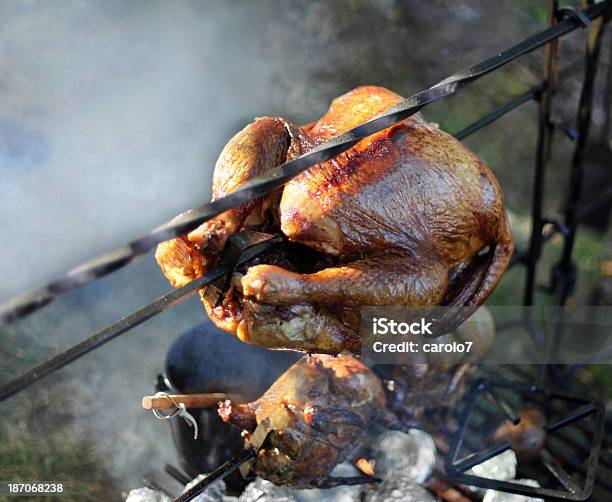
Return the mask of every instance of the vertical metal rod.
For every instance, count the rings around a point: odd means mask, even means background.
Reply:
[[[578,203],[581,193],[584,170],[583,165],[584,155],[588,142],[590,127],[594,87],[604,25],[604,19],[597,19],[589,30],[585,59],[585,71],[577,118],[577,126],[578,136],[571,163],[570,189],[565,211],[565,224],[569,231],[565,239],[561,257],[556,269],[556,303],[562,307],[566,302],[567,297],[571,294],[575,275],[575,266],[572,259],[574,245],[579,221],[578,208]]]
[[[543,240],[543,206],[546,165],[550,156],[553,131],[553,126],[550,118],[552,97],[558,86],[558,56],[559,44],[558,40],[553,40],[545,47],[545,60],[543,72],[543,82],[548,82],[540,96],[539,103],[538,134],[532,200],[532,227],[526,263],[526,276],[523,302],[524,306],[532,306],[534,302],[534,297],[537,275],[537,265],[541,255]],[[557,0],[547,0],[547,13],[548,25],[552,27],[557,23],[559,6]],[[542,364],[539,381],[540,385],[544,385],[547,374],[547,366]],[[544,346],[538,347],[548,355],[550,339],[543,340]],[[532,322],[530,309],[528,311],[526,321],[527,325]]]
[[[553,128],[550,118],[551,98],[557,87],[558,69],[558,40],[553,40],[546,46],[543,82],[548,82],[540,96],[539,103],[538,137],[537,144],[533,194],[532,195],[532,225],[530,241],[527,257],[527,269],[523,303],[527,306],[533,305],[533,301],[536,277],[537,263],[541,253],[543,220],[542,216],[543,194],[545,179],[545,169],[550,151]],[[558,14],[558,0],[548,0],[548,23],[550,27],[556,25]]]
[[[565,222],[568,232],[565,236],[560,259],[553,269],[554,304],[561,307],[565,305],[568,297],[574,292],[577,271],[573,258],[573,252],[579,220],[579,210],[578,205],[581,194],[584,171],[583,167],[584,155],[588,142],[591,122],[592,104],[594,92],[594,87],[601,44],[605,23],[604,19],[598,19],[592,24],[588,34],[585,52],[585,69],[576,122],[578,135],[571,163],[569,190],[568,197],[565,208]],[[547,358],[555,358],[563,336],[565,312],[561,309],[556,309],[554,319],[551,325],[553,335],[549,339],[547,347]],[[582,4],[586,6],[587,0],[583,0]]]
[[[172,476],[175,480],[184,485],[187,485],[191,480],[191,478],[181,471],[181,470],[170,464],[166,464],[164,468],[165,472]]]

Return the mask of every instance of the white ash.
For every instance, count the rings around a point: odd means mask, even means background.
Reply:
[[[414,480],[405,475],[395,475],[384,481],[375,488],[370,487],[365,490],[364,502],[392,502],[396,501],[407,502],[435,502],[436,498]]]
[[[171,499],[164,493],[160,491],[154,490],[147,487],[143,487],[139,488],[133,489],[129,492],[126,502],[171,502]]]
[[[502,480],[509,480],[514,479],[516,475],[517,463],[516,455],[512,450],[508,450],[470,469],[467,473],[476,476],[489,479]]]
[[[363,487],[363,485],[355,485],[351,486],[344,485],[327,489],[309,489],[295,490],[294,494],[299,502],[350,502],[360,500]],[[331,472],[331,476],[338,477],[353,477],[362,474],[355,466],[348,462],[344,462],[337,465]]]
[[[484,478],[506,481],[512,480],[512,482],[537,487],[541,486],[537,481],[529,479],[521,479],[515,480],[517,465],[517,461],[515,453],[511,450],[508,450],[503,453],[492,458],[470,469],[467,473]],[[484,495],[483,502],[538,502],[542,500],[538,498],[498,491],[490,489],[485,490],[475,487]]]
[[[270,482],[261,478],[257,478],[249,484],[239,498],[239,502],[298,502],[293,494],[293,490],[286,487],[277,486]]]
[[[378,484],[366,484],[350,486],[345,485],[327,489],[293,489],[277,485],[258,477],[247,486],[239,498],[223,495],[225,487],[222,481],[214,484],[194,501],[199,502],[350,502],[364,500],[368,502],[399,501],[411,501],[428,502],[436,499],[420,485],[429,477],[435,465],[435,445],[430,435],[417,429],[412,429],[407,432],[388,430],[378,435],[373,441],[373,447],[376,475],[384,480]],[[345,462],[338,465],[329,474],[334,477],[351,477],[359,475],[360,471],[352,463]],[[187,489],[202,478],[201,476],[187,485]]]
[[[378,435],[374,440],[375,466],[376,475],[384,480],[379,484],[367,486],[364,490],[365,495],[364,502],[403,501],[432,501],[436,500],[427,490],[420,485],[429,477],[433,470],[436,462],[435,457],[436,448],[432,437],[427,433],[417,429],[410,429],[407,433],[399,431],[388,430]]]
[[[543,502],[543,499],[531,497],[529,496],[497,491],[489,489],[485,493],[483,502]],[[529,479],[518,479],[513,481],[513,482],[534,487],[540,487],[539,483],[535,480]]]
[[[376,475],[384,479],[396,477],[411,479],[418,483],[424,483],[433,471],[436,462],[435,458],[436,448],[432,437],[425,432],[417,429],[411,429],[407,432],[388,430],[378,435],[373,442],[376,462],[375,467]]]
[[[193,499],[193,502],[237,502],[238,498],[224,494],[226,486],[223,480],[218,480],[211,485],[203,492]],[[183,491],[187,491],[207,476],[207,474],[201,474],[188,483],[185,487]]]

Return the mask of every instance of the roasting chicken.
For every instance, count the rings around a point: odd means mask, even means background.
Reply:
[[[285,185],[281,191],[225,212],[186,235],[159,245],[155,258],[173,285],[178,287],[199,276],[215,264],[229,237],[241,229],[251,229],[283,235],[316,268],[302,266],[289,256],[290,267],[266,262],[235,273],[230,287],[222,299],[206,290],[200,292],[206,309],[215,324],[245,341],[269,348],[285,348],[326,353],[360,350],[360,306],[423,306],[446,305],[468,307],[436,325],[439,334],[450,332],[489,297],[509,263],[513,248],[500,187],[489,167],[451,136],[416,115],[364,139],[330,161],[315,165]],[[362,86],[334,100],[328,112],[312,124],[297,126],[279,117],[257,118],[229,141],[216,164],[213,180],[213,200],[225,196],[249,180],[369,120],[402,100],[401,96],[381,87]]]
[[[286,371],[261,398],[251,404],[237,404],[227,401],[220,405],[219,413],[223,420],[252,432],[265,421],[270,432],[267,441],[260,450],[251,468],[252,473],[278,484],[300,487],[323,487],[344,483],[348,480],[329,477],[332,469],[360,445],[369,424],[384,411],[385,401],[381,380],[363,364],[350,356],[306,355]]]

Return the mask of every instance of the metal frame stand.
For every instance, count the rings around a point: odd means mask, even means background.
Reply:
[[[513,382],[495,382],[487,379],[478,381],[472,387],[468,396],[467,403],[460,416],[459,426],[445,460],[445,470],[452,480],[461,483],[534,497],[563,500],[587,500],[593,491],[605,424],[605,409],[602,403],[584,398],[548,391],[535,385],[529,385]],[[506,441],[473,453],[462,459],[458,460],[459,453],[464,442],[466,433],[469,428],[469,421],[478,398],[488,394],[502,412],[516,423],[518,419],[506,403],[497,396],[496,389],[512,390],[522,397],[538,394],[547,401],[555,399],[576,405],[575,409],[567,415],[545,426],[544,430],[549,434],[595,414],[595,425],[592,432],[590,452],[586,467],[586,476],[581,487],[545,449],[539,457],[545,467],[562,486],[561,490],[525,485],[510,481],[501,481],[465,473],[470,469],[510,449],[511,445]]]
[[[445,462],[446,473],[457,482],[529,496],[569,500],[587,500],[592,494],[605,423],[605,410],[602,403],[552,392],[544,386],[548,379],[559,388],[564,386],[563,374],[556,364],[543,365],[539,387],[508,383],[497,383],[486,380],[479,381],[473,386]],[[578,486],[560,465],[545,461],[545,466],[563,486],[565,490],[553,490],[484,478],[466,473],[469,469],[509,449],[511,445],[507,442],[478,451],[459,461],[457,457],[464,440],[473,406],[480,395],[492,397],[504,414],[516,424],[518,419],[510,416],[506,405],[495,397],[495,388],[509,388],[521,394],[541,393],[546,400],[556,398],[582,404],[580,408],[560,422],[548,425],[545,429],[549,432],[596,413],[596,426],[593,434],[584,486]],[[532,201],[532,228],[528,249],[520,259],[526,266],[526,276],[523,300],[525,307],[534,305],[538,265],[543,246],[553,235],[560,234],[563,238],[562,255],[551,271],[551,285],[547,290],[554,295],[554,305],[563,307],[575,289],[576,269],[572,256],[581,210],[578,206],[583,176],[583,159],[588,140],[594,84],[604,23],[601,19],[592,25],[586,20],[584,24],[590,26],[585,59],[584,77],[578,112],[576,145],[571,163],[570,186],[563,223],[543,216],[543,209],[546,165],[549,158],[554,127],[550,119],[551,101],[558,84],[558,40],[551,41],[546,48],[544,79],[539,97],[539,123]],[[524,323],[535,343],[550,361],[562,335],[562,319],[555,319],[556,330],[552,340],[546,341],[535,322],[527,316]],[[548,23],[553,27],[563,14],[577,15],[575,11],[559,9],[558,0],[548,0]],[[544,233],[545,224],[552,224],[552,230]]]

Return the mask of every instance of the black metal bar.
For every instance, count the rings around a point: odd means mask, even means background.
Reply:
[[[572,438],[568,433],[561,428],[555,428],[555,437],[566,446],[582,453],[590,453],[590,448]],[[483,425],[489,422],[492,418],[490,414],[477,400],[474,405],[474,410],[482,415]],[[586,434],[590,432],[579,420],[573,424],[583,433]],[[606,458],[601,458],[600,463],[608,468],[612,468],[612,462],[609,462]],[[548,444],[547,447],[551,449],[552,453],[556,455],[555,446]],[[585,467],[571,464],[577,468],[580,467],[585,473],[586,471]],[[608,489],[612,490],[612,483],[609,483]],[[473,425],[478,429],[478,424]]]
[[[532,88],[524,93],[511,99],[493,110],[481,118],[454,134],[454,137],[461,140],[485,127],[522,105],[537,98],[546,87],[544,83]]]
[[[545,466],[549,471],[563,486],[567,491],[574,493],[578,492],[580,488],[571,477],[553,456],[545,449],[540,452],[540,458]]]
[[[558,429],[555,433],[555,437],[564,445],[586,454],[590,453],[590,449],[583,444],[573,438],[572,436],[562,429]],[[612,469],[612,461],[602,457],[600,460],[600,464],[608,469]],[[575,424],[577,428],[581,433],[586,434],[590,432],[587,427],[584,426],[579,422]],[[612,492],[612,482],[609,481],[609,488]],[[554,448],[554,446],[549,446],[550,448]]]
[[[188,484],[192,480],[186,474],[176,467],[170,464],[165,464],[164,470],[178,482],[184,485]]]
[[[104,254],[72,270],[62,277],[27,293],[17,296],[0,306],[0,326],[26,315],[51,302],[56,296],[88,283],[125,265],[146,253],[159,243],[191,231],[222,212],[260,197],[278,188],[311,166],[330,159],[347,150],[363,138],[382,130],[414,114],[426,105],[454,94],[462,87],[516,59],[559,38],[582,25],[575,18],[567,18],[512,47],[480,63],[463,70],[404,100],[377,117],[337,137],[322,144],[304,155],[273,169],[250,181],[226,196],[187,212],[179,218],[158,227],[149,233],[125,245]],[[607,4],[607,0],[582,11],[591,20],[601,16],[606,12]]]
[[[438,468],[434,468],[432,473],[429,479],[436,478],[448,484],[453,484],[452,488],[469,500],[477,501],[482,502],[481,497],[477,495],[474,487],[468,487],[461,485],[456,485],[446,474],[446,473]],[[437,493],[433,493],[434,497]]]
[[[567,451],[564,452],[562,447],[551,445],[547,445],[547,448],[553,456],[563,459],[563,465],[567,465],[585,477],[588,475],[588,465],[576,458],[571,456],[567,456]],[[608,491],[612,492],[612,482],[610,482],[609,478],[601,475],[597,475],[596,483]],[[583,445],[582,444],[580,450],[588,455],[591,450]],[[603,464],[601,455],[599,459],[600,464]]]
[[[450,477],[456,482],[508,492],[522,494],[542,498],[549,498],[571,500],[585,500],[593,493],[599,456],[605,427],[605,409],[602,403],[590,401],[586,398],[567,395],[512,381],[493,382],[485,379],[475,382],[470,391],[465,408],[460,412],[458,428],[454,433],[453,440],[445,458],[445,468]],[[455,462],[460,446],[463,441],[474,450],[474,443],[467,434],[469,424],[471,430],[479,425],[472,423],[468,424],[466,420],[475,409],[480,407],[476,400],[477,395],[492,388],[507,388],[519,393],[525,398],[535,392],[548,401],[558,399],[565,402],[584,404],[567,415],[544,427],[548,434],[558,431],[567,425],[575,423],[582,430],[588,429],[592,434],[591,446],[588,450],[589,457],[584,466],[585,482],[580,488],[561,467],[550,461],[546,462],[547,474],[557,478],[566,490],[557,490],[541,487],[531,487],[507,481],[502,481],[484,478],[466,473],[469,469],[510,448],[509,443],[505,442],[471,454],[457,463]],[[589,427],[581,419],[596,413],[596,422]],[[544,453],[544,461],[549,460]]]
[[[466,474],[458,474],[451,477],[454,481],[466,484],[494,490],[501,491],[523,495],[534,498],[550,500],[557,500],[561,499],[570,500],[587,500],[588,494],[586,497],[581,493],[568,493],[565,495],[556,490],[545,488],[535,487],[528,485],[519,483],[515,481],[502,481],[494,479],[490,479]]]
[[[193,499],[216,481],[225,477],[238,469],[243,464],[248,461],[256,455],[256,450],[252,447],[245,450],[223,464],[195,485],[175,499],[174,502],[187,502]]]
[[[454,452],[451,457],[447,457],[445,464],[445,469],[449,472],[454,471],[454,466],[462,446],[468,421],[474,406],[477,396],[475,389],[483,385],[483,381],[476,381],[468,398],[468,402],[463,410],[459,419],[459,427],[453,439],[453,443],[450,450]]]
[[[572,158],[570,180],[570,189],[565,212],[565,224],[569,231],[565,239],[560,260],[556,268],[559,273],[557,288],[557,305],[564,305],[573,288],[573,277],[576,273],[572,258],[574,244],[580,216],[578,205],[581,191],[584,171],[583,166],[584,154],[587,146],[590,129],[593,94],[604,24],[602,20],[601,24],[594,25],[590,32],[586,50],[584,80],[580,99],[577,122],[578,137]]]
[[[62,368],[149,319],[179,303],[202,287],[232,271],[234,266],[242,264],[269,250],[281,240],[273,238],[252,247],[244,252],[237,261],[230,260],[180,288],[173,290],[131,314],[117,321],[77,344],[5,384],[0,387],[0,401],[5,399],[25,389],[35,382]]]
[[[489,125],[522,105],[540,97],[542,92],[548,87],[548,82],[546,81],[509,100],[486,114],[476,121],[457,132],[453,134],[454,137],[461,140]],[[582,61],[577,61],[561,71],[558,78],[559,82],[563,82],[578,73],[582,68]]]
[[[549,82],[542,91],[539,102],[538,135],[532,198],[531,234],[528,251],[526,277],[524,291],[523,304],[527,306],[533,305],[535,287],[537,263],[541,254],[542,240],[543,216],[542,214],[546,164],[549,154],[553,130],[550,115],[552,95],[556,87],[557,66],[556,61],[558,46],[557,40],[550,42],[546,49],[546,59],[544,69],[544,80]],[[558,2],[554,0],[548,0],[548,21],[552,28],[556,25],[558,15]]]
[[[577,421],[598,411],[598,407],[594,404],[590,403],[581,407],[568,415],[550,424],[547,424],[544,428],[546,432],[550,433],[555,431],[572,423]]]
[[[471,454],[459,462],[453,465],[453,469],[457,472],[464,472],[510,449],[511,447],[510,443],[506,441],[502,443]]]
[[[498,408],[499,408],[509,421],[513,423],[513,425],[517,425],[520,423],[520,419],[508,403],[501,399],[494,390],[486,387],[483,391],[484,396],[493,404]]]
[[[325,488],[332,488],[340,486],[352,486],[373,483],[381,483],[382,479],[374,477],[364,473],[355,476],[345,477],[336,477],[332,476],[328,477],[325,481]]]
[[[564,240],[560,260],[552,269],[554,300],[555,305],[564,306],[568,297],[574,292],[577,273],[572,257],[574,244],[579,221],[578,204],[582,187],[584,154],[587,146],[590,128],[593,93],[604,23],[594,25],[589,34],[586,52],[584,78],[579,105],[577,123],[578,137],[572,158],[568,201],[565,208],[565,225],[567,229]],[[559,309],[555,311],[552,335],[549,339],[548,353],[553,359],[561,342],[564,324],[564,311]],[[548,369],[555,369],[556,365],[551,365]]]
[[[572,457],[567,457],[567,451],[563,452],[552,445],[547,445],[547,448],[551,450],[552,454],[563,459],[563,461],[586,477],[588,474],[588,465],[583,464]],[[612,483],[602,476],[598,476],[595,482],[608,491],[612,491]],[[466,438],[465,441],[469,447],[476,450],[479,446]],[[580,451],[590,454],[591,449],[581,444],[579,446]],[[486,422],[488,414],[476,405],[476,409],[485,415],[484,419]],[[556,431],[556,437],[560,437],[561,430]],[[529,475],[526,477],[532,477],[536,479],[538,478],[534,475]],[[530,466],[524,465],[523,464],[522,470]],[[543,473],[541,471],[536,469],[535,472]],[[452,476],[456,480],[457,474]],[[502,487],[498,489],[504,491]],[[603,463],[601,458],[598,460]],[[576,425],[580,424],[579,421]]]
[[[531,382],[533,379],[533,375],[527,370],[528,366],[518,365],[512,365],[507,367],[513,372],[521,379],[524,381],[520,383]],[[552,397],[569,400],[576,400],[576,402],[581,402],[574,396],[570,396],[563,394],[560,395],[553,392]],[[608,428],[612,429],[612,418],[608,418],[604,417]],[[490,369],[485,366],[481,366],[479,370],[484,372],[489,373]],[[576,424],[583,432],[587,432],[586,431],[585,427],[581,425],[581,421]],[[590,400],[587,398],[583,398],[582,402],[587,402]]]

